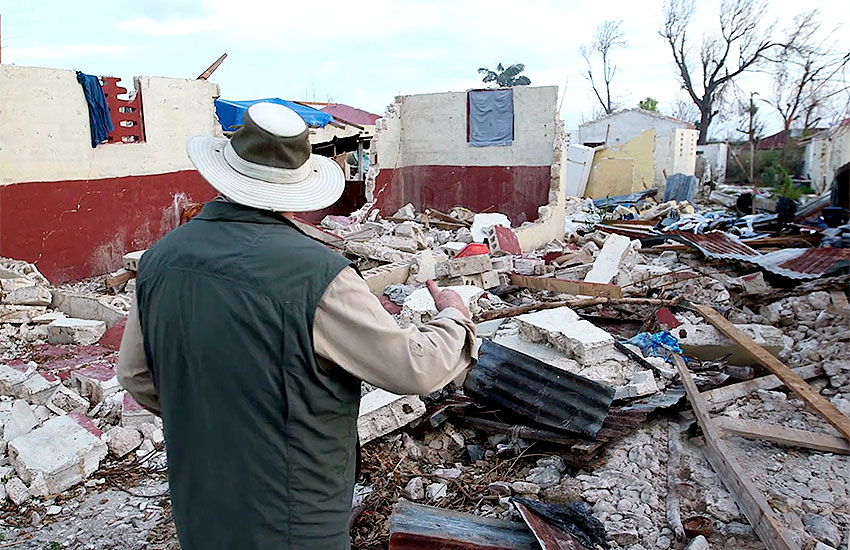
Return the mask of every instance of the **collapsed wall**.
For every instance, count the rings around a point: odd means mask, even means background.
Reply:
[[[212,135],[220,131],[212,103],[219,94],[218,86],[207,81],[152,77],[136,78],[136,97],[140,99],[144,139],[132,142],[103,143],[92,149],[87,103],[74,71],[0,65],[0,188],[0,255],[33,262],[54,283],[76,280],[117,269],[125,252],[146,248],[177,225],[183,204],[211,199],[216,194],[191,166],[185,151],[186,139],[192,135]]]
[[[509,145],[476,147],[470,143],[469,92],[460,92],[399,96],[378,124],[372,147],[373,166],[367,176],[366,197],[385,213],[392,212],[409,202],[418,210],[429,208],[446,211],[455,206],[463,206],[477,212],[503,212],[517,225],[538,219],[540,206],[552,202],[553,173],[559,176],[558,168],[564,135],[556,104],[558,87],[513,87],[513,138]]]

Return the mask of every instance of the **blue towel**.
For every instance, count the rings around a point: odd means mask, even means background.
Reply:
[[[107,103],[106,97],[103,91],[99,80],[97,76],[89,75],[77,71],[77,80],[82,86],[85,97],[88,104],[92,146],[93,148],[108,139],[108,133],[113,131],[113,126]]]

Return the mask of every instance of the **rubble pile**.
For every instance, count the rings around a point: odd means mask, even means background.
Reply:
[[[652,192],[597,200],[567,199],[564,237],[533,250],[522,250],[520,229],[500,213],[416,211],[410,204],[386,218],[365,208],[349,216],[329,216],[308,231],[355,262],[369,286],[401,326],[425,323],[438,312],[424,282],[431,279],[461,294],[475,320],[482,345],[478,364],[448,387],[428,396],[400,396],[365,386],[358,425],[364,461],[353,504],[352,531],[354,548],[383,548],[405,537],[403,518],[436,513],[431,506],[462,514],[451,520],[508,529],[524,541],[537,524],[528,517],[528,499],[556,506],[553,518],[583,510],[602,525],[609,549],[706,547],[761,548],[760,531],[750,524],[742,497],[715,469],[696,435],[703,425],[677,363],[681,355],[724,440],[724,447],[801,547],[844,548],[850,536],[850,496],[847,484],[850,448],[830,421],[770,374],[769,359],[754,359],[756,348],[798,375],[840,414],[850,415],[850,310],[847,300],[846,249],[811,246],[823,233],[820,228],[711,212],[699,202],[656,201]],[[133,487],[162,488],[165,459],[161,424],[121,389],[114,374],[124,316],[134,297],[134,274],[141,251],[127,256],[124,269],[89,282],[54,289],[31,264],[4,259],[0,265],[0,399],[2,499],[16,515],[21,532],[33,534],[30,524],[52,527],[91,505],[90,494],[129,472]],[[135,520],[137,544],[168,544],[167,493]],[[756,423],[814,434],[818,447],[745,433]],[[731,323],[731,330],[703,312],[704,303]],[[51,527],[70,543],[83,533]],[[810,247],[794,253],[802,239]]]

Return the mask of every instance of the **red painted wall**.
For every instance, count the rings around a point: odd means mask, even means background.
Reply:
[[[390,169],[381,169],[377,177],[375,193],[383,216],[390,216],[399,208],[410,202],[420,211],[429,207],[445,212],[456,206],[464,206],[476,212],[500,212],[506,214],[515,225],[536,220],[538,207],[547,203],[551,183],[550,166],[449,166],[421,165]]]
[[[188,203],[208,201],[217,194],[195,170],[188,170],[163,174],[71,181],[19,183],[0,187],[0,255],[35,263],[41,272],[54,284],[82,279],[109,272],[121,267],[123,254],[148,247],[177,225],[181,208]]]

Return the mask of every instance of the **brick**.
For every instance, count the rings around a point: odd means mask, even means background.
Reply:
[[[496,256],[505,255],[522,255],[522,250],[520,244],[516,235],[511,228],[498,225],[490,227],[487,233],[487,240],[492,254]]]
[[[5,294],[3,301],[8,304],[34,306],[49,306],[52,302],[53,296],[48,288],[33,285],[21,287]]]
[[[27,483],[33,482],[37,477],[44,481],[48,495],[59,493],[82,481],[96,471],[101,460],[106,456],[108,446],[100,439],[101,433],[86,417],[73,413],[50,419],[41,427],[24,436],[17,438],[9,444],[9,455],[21,480]]]
[[[91,363],[80,369],[72,372],[72,380],[80,384],[81,394],[86,397],[93,403],[99,403],[106,397],[115,393],[121,389],[115,370],[107,362],[97,362]]]
[[[129,393],[125,393],[122,401],[121,426],[128,427],[138,427],[143,424],[155,422],[156,416],[152,413],[141,406]]]
[[[606,283],[610,283],[618,273],[620,266],[628,252],[631,242],[629,238],[621,235],[611,234],[606,240],[601,251],[594,262],[591,270],[584,279],[587,282]]]
[[[377,389],[363,396],[361,401],[358,419],[358,431],[361,445],[391,432],[408,424],[425,413],[425,405],[419,397],[414,395],[400,396],[381,389]]]
[[[49,410],[59,415],[61,415],[73,412],[84,413],[89,410],[90,402],[74,391],[64,386],[59,385],[46,402],[45,405]]]
[[[474,255],[465,257],[451,259],[448,263],[448,276],[453,277],[476,274],[491,270],[492,266],[489,255]]]
[[[106,325],[104,321],[70,318],[58,319],[47,325],[48,331],[48,342],[52,344],[73,344],[84,345],[93,344],[99,341],[106,331]]]
[[[670,330],[683,324],[675,317],[675,316],[669,308],[664,307],[657,310],[656,315],[659,324],[663,330]]]

